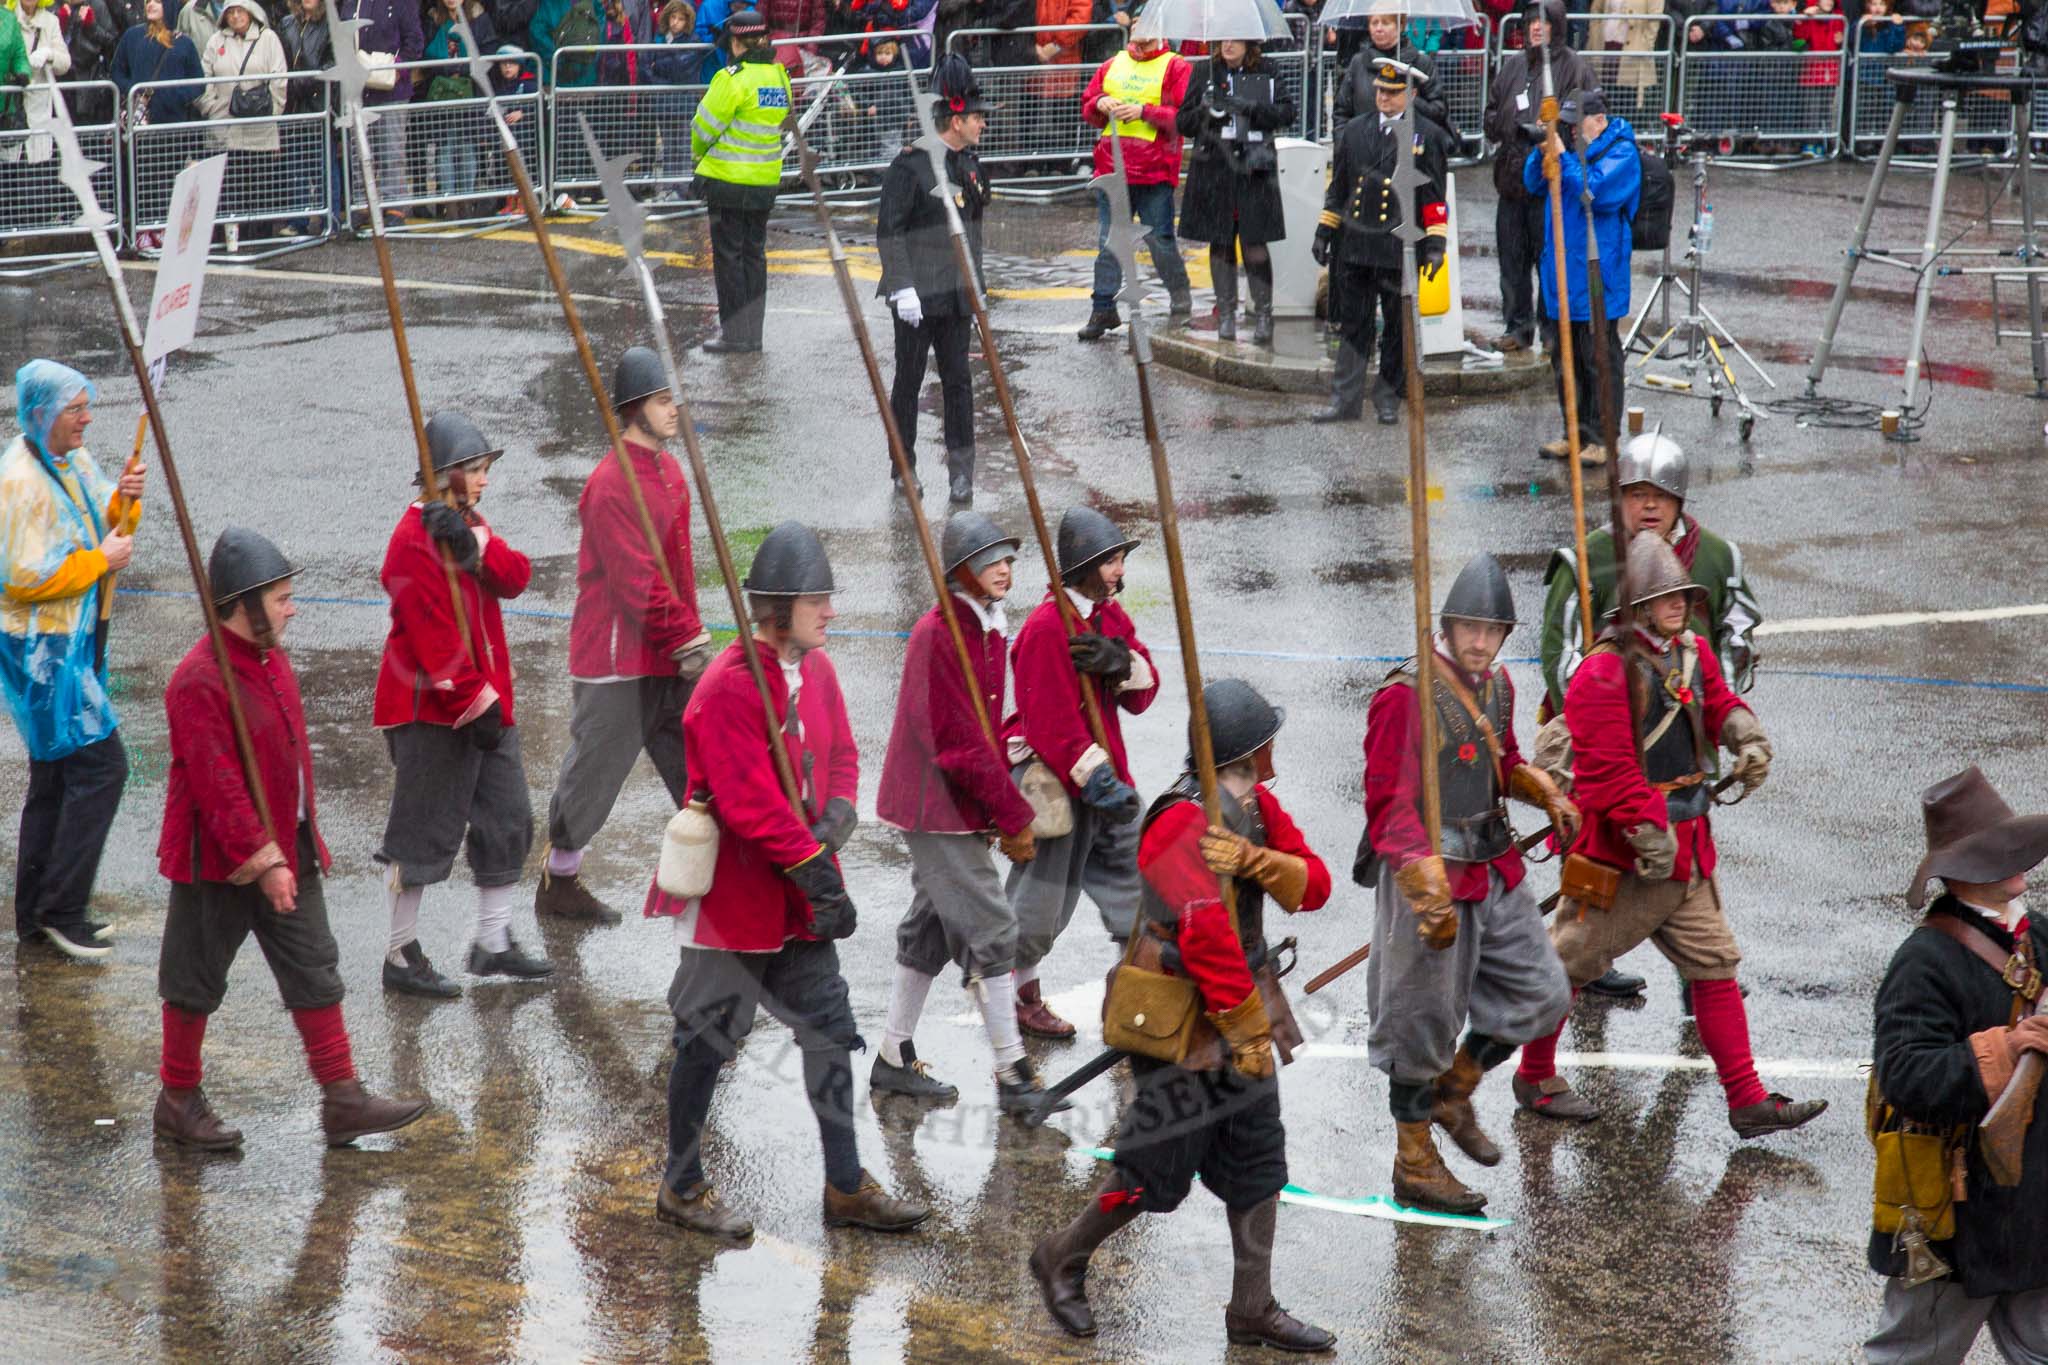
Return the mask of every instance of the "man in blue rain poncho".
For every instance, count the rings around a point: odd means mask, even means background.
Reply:
[[[128,566],[145,480],[139,464],[114,483],[103,475],[83,444],[96,391],[87,377],[62,364],[36,358],[14,376],[20,433],[0,454],[0,686],[31,765],[18,842],[15,893],[16,932],[25,941],[39,937],[74,958],[104,958],[109,927],[87,917],[97,867],[127,776],[127,763],[106,681],[101,603],[109,576]]]

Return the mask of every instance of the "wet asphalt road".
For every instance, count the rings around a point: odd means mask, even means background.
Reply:
[[[917,1044],[964,1099],[920,1118],[859,1098],[863,1158],[887,1185],[934,1201],[933,1222],[899,1241],[821,1228],[817,1147],[785,1031],[764,1023],[719,1091],[710,1169],[762,1232],[751,1250],[719,1252],[655,1223],[669,934],[637,920],[596,932],[514,921],[560,964],[553,985],[478,984],[449,1006],[382,994],[383,895],[371,863],[392,779],[367,715],[384,619],[375,573],[414,463],[370,249],[337,244],[209,282],[199,342],[173,362],[166,412],[203,543],[230,521],[263,526],[303,568],[292,649],[308,702],[357,1063],[373,1087],[431,1092],[436,1110],[407,1133],[331,1154],[318,1143],[315,1092],[258,953],[246,949],[207,1041],[209,1095],[248,1135],[239,1159],[154,1148],[149,1130],[158,1040],[154,971],[165,893],[154,862],[165,758],[160,689],[197,628],[166,506],[155,500],[111,648],[134,771],[99,884],[120,947],[98,968],[0,945],[0,1305],[12,1359],[259,1360],[1221,1358],[1230,1258],[1221,1207],[1201,1195],[1106,1246],[1090,1282],[1104,1331],[1091,1348],[1054,1332],[1021,1265],[1033,1238],[1072,1215],[1115,1114],[1109,1085],[1038,1134],[995,1120],[980,1029],[950,982],[935,990]],[[1638,397],[1694,457],[1693,511],[1741,544],[1774,633],[1753,699],[1779,750],[1770,786],[1716,824],[1765,1084],[1835,1106],[1806,1131],[1738,1145],[1666,968],[1646,949],[1627,961],[1652,979],[1645,1004],[1580,1009],[1563,1046],[1591,1060],[1567,1070],[1608,1117],[1571,1132],[1515,1113],[1502,1075],[1477,1100],[1507,1158],[1491,1173],[1450,1158],[1514,1226],[1489,1236],[1289,1207],[1279,1221],[1278,1296],[1359,1360],[1844,1360],[1870,1326],[1879,1285],[1863,1266],[1871,1166],[1859,1122],[1872,990],[1911,917],[1900,896],[1918,853],[1917,790],[1975,760],[2023,807],[2040,807],[2040,617],[1842,630],[1813,619],[2040,601],[2031,545],[2048,496],[2024,350],[1991,347],[1988,290],[1943,280],[1927,346],[1939,385],[1921,444],[1766,420],[1749,451],[1697,401]],[[1410,644],[1401,432],[1308,425],[1309,400],[1231,392],[1156,372],[1208,673],[1246,675],[1288,710],[1279,790],[1341,882],[1328,908],[1287,925],[1314,970],[1363,940],[1370,900],[1342,880],[1358,831],[1359,738],[1374,681]],[[684,362],[727,526],[754,531],[793,515],[822,529],[843,587],[833,656],[850,695],[870,812],[906,630],[928,591],[812,220],[779,218],[766,355]],[[532,245],[508,234],[396,248],[404,296],[426,404],[468,410],[512,452],[495,470],[486,511],[537,568],[512,627],[528,778],[541,814],[567,737],[566,614],[573,600],[576,497],[602,435]],[[1159,704],[1127,728],[1144,791],[1174,776],[1186,717],[1133,382],[1120,348],[1077,345],[1093,213],[1072,202],[1001,207],[990,231],[1002,342],[1050,508],[1093,502],[1141,535],[1126,601],[1169,672]],[[1864,183],[1857,167],[1716,176],[1717,235],[1707,300],[1787,392],[1796,390]],[[1532,618],[1546,552],[1570,534],[1564,479],[1532,450],[1558,426],[1547,389],[1430,410],[1437,584],[1479,548],[1500,553]],[[1393,1148],[1383,1078],[1365,1064],[1361,975],[1297,1007],[1313,1040],[1339,1050],[1290,1067],[1284,1086],[1293,1179],[1323,1194],[1385,1193]],[[0,369],[56,354],[101,378],[97,453],[116,463],[137,409],[96,279],[81,271],[0,291]],[[863,927],[843,949],[861,1028],[878,1040],[909,866],[898,838],[869,822],[844,855]],[[1882,399],[1906,331],[1909,279],[1885,271],[1851,308],[1831,395]],[[602,895],[637,908],[669,807],[643,764],[585,867]],[[599,240],[564,250],[605,368],[643,329],[616,263]],[[702,224],[683,221],[654,237],[679,342],[710,329]],[[1085,904],[1044,971],[1054,1003],[1090,1022],[1107,943]],[[1492,330],[1491,195],[1484,170],[1462,173],[1469,325]],[[1023,530],[1022,500],[986,379],[980,379],[981,508]],[[422,943],[444,965],[459,961],[474,911],[461,881],[428,894]],[[1926,179],[1896,180],[1876,236],[1918,240]],[[0,808],[18,806],[26,770],[12,730],[0,735]],[[1033,1046],[1052,1074],[1093,1054],[1091,1022],[1074,1045]],[[1524,743],[1533,731],[1534,667],[1517,666]],[[849,216],[865,297],[873,288],[863,225]],[[935,386],[922,431],[937,445]]]

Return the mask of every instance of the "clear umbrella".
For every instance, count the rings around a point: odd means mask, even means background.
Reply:
[[[1152,38],[1175,44],[1188,41],[1211,42],[1230,40],[1269,42],[1292,37],[1292,31],[1274,0],[1150,0],[1130,30],[1133,39]]]
[[[1328,0],[1314,21],[1320,27],[1362,28],[1371,15],[1387,14],[1432,21],[1445,27],[1478,26],[1480,22],[1469,0]]]

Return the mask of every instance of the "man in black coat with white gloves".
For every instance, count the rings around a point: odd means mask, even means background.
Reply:
[[[973,401],[967,355],[973,323],[972,283],[960,275],[944,204],[935,195],[936,176],[927,149],[905,146],[884,174],[875,235],[883,273],[877,293],[887,299],[894,315],[895,371],[890,400],[895,420],[914,469],[919,396],[929,355],[935,355],[941,384],[950,499],[955,504],[972,503],[975,448]],[[968,62],[955,53],[940,60],[934,75],[934,125],[945,150],[946,171],[953,200],[963,224],[977,275],[981,272],[981,219],[991,194],[975,151],[986,122],[986,108]]]

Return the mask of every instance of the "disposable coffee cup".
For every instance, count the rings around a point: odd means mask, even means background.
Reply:
[[[1881,432],[1888,437],[1897,435],[1900,426],[1901,414],[1899,410],[1882,410],[1880,416]]]
[[[1631,435],[1638,435],[1643,431],[1645,419],[1645,410],[1638,406],[1632,406],[1627,409],[1627,417],[1628,429]]]

